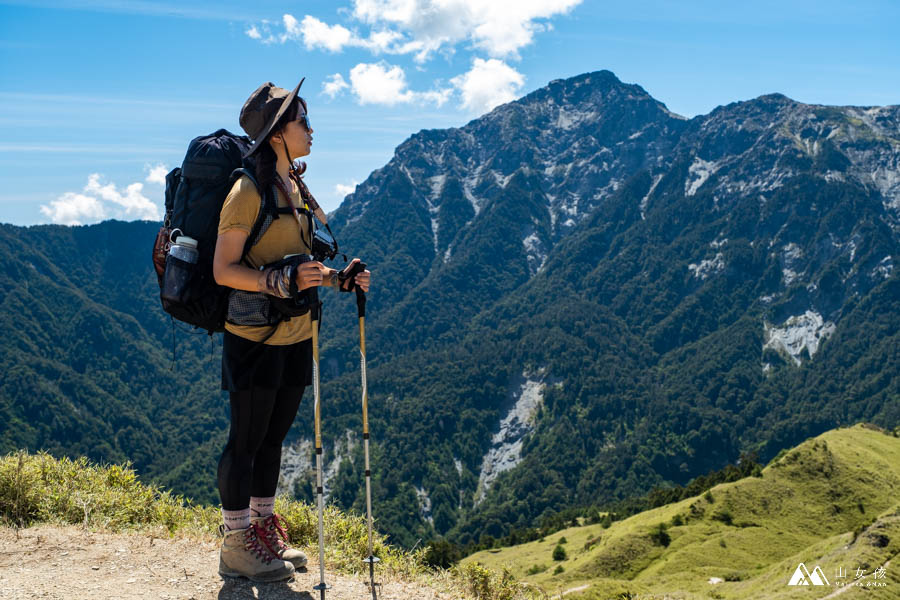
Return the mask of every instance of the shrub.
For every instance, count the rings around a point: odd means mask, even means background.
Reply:
[[[681,514],[677,514],[672,518],[671,522],[673,526],[680,526],[684,524],[684,520]]]
[[[729,510],[725,509],[721,509],[712,515],[712,519],[720,521],[727,525],[733,525],[733,517]]]
[[[564,572],[564,567],[561,565],[557,565],[553,572],[553,575],[557,575]]]
[[[198,532],[214,533],[219,523],[218,510],[212,507],[199,507],[155,486],[141,484],[129,464],[104,467],[90,464],[84,457],[74,460],[66,458],[57,459],[45,453],[31,455],[24,452],[18,452],[0,458],[0,520],[16,527],[25,527],[38,522],[48,522],[102,527],[114,530],[132,529],[141,526],[162,526],[171,533],[183,529]]]
[[[539,598],[538,591],[528,586],[516,582],[510,572],[506,569],[500,574],[490,570],[477,563],[471,563],[451,569],[450,573],[463,581],[465,591],[475,600],[515,600],[527,598]]]
[[[455,544],[442,540],[438,540],[428,543],[424,557],[424,561],[428,566],[445,569],[450,567],[462,558],[462,550]]]
[[[562,545],[557,545],[553,551],[552,557],[554,561],[561,561],[566,560],[567,556],[565,549]]]
[[[667,531],[667,527],[665,523],[660,523],[650,532],[650,537],[654,544],[666,547],[670,544],[671,538]]]

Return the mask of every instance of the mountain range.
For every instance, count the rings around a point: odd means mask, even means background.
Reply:
[[[367,353],[377,526],[402,545],[442,537],[463,544],[505,535],[571,508],[596,506],[690,480],[754,452],[763,460],[826,430],[864,420],[890,429],[900,424],[900,281],[895,266],[900,246],[900,107],[818,107],[773,94],[724,106],[689,120],[674,114],[642,89],[601,71],[556,81],[458,128],[420,131],[400,145],[391,160],[356,187],[329,219],[344,250],[367,261],[374,276],[367,317]],[[215,501],[213,471],[227,427],[226,403],[218,389],[218,339],[175,332],[159,307],[148,254],[158,224],[109,222],[89,227],[0,227],[0,245],[8,260],[0,272],[0,312],[5,334],[0,350],[0,451],[37,448],[119,462],[129,458],[141,474],[197,499]],[[352,301],[327,295],[322,330],[323,397],[330,500],[344,507],[363,508],[357,321]],[[311,401],[305,399],[286,449],[281,490],[311,498]]]

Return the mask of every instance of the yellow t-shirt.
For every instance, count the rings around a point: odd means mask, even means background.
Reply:
[[[309,222],[307,218],[301,214],[302,229],[292,214],[281,214],[271,224],[257,244],[250,248],[245,260],[252,268],[257,269],[261,266],[282,259],[286,254],[311,253],[307,243]],[[247,176],[242,176],[234,184],[222,206],[218,230],[219,235],[231,230],[241,230],[249,235],[260,209],[261,198],[254,183]],[[277,324],[277,331],[264,343],[272,345],[288,345],[309,339],[312,335],[310,313]],[[239,325],[225,323],[225,330],[252,341],[261,341],[271,333],[271,327]],[[298,192],[295,188],[291,193],[295,206],[303,206]],[[289,207],[288,202],[279,191],[277,201],[279,207]]]

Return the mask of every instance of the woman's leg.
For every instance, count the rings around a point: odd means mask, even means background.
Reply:
[[[287,537],[274,514],[274,497],[280,472],[282,443],[295,418],[304,388],[281,388],[277,393],[266,435],[255,456],[253,466],[250,503],[250,519],[261,527],[263,537],[267,544],[280,558],[293,564],[295,568],[303,568],[308,561],[304,553],[289,546]]]
[[[251,526],[250,515],[250,491],[254,466],[254,457],[266,436],[276,397],[275,391],[257,388],[247,391],[230,393],[231,413],[231,425],[228,442],[219,463],[218,480],[226,529],[220,554],[219,574],[231,577],[245,576],[255,581],[277,581],[291,577],[295,570],[293,563],[280,557],[284,553],[272,542],[268,541],[269,532],[263,540],[259,526]]]
[[[273,405],[269,415],[269,419],[263,439],[258,447],[253,461],[252,476],[250,487],[250,495],[256,499],[266,499],[274,497],[280,472],[282,444],[295,418],[304,390],[303,386],[298,388],[282,388],[275,392]]]
[[[248,510],[255,468],[254,459],[266,439],[277,398],[276,391],[259,388],[244,391],[230,392],[231,420],[228,441],[219,462],[218,469],[218,486],[224,511],[239,511]]]

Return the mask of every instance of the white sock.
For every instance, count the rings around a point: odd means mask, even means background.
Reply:
[[[251,516],[256,517],[266,517],[273,514],[274,510],[275,497],[250,497],[250,504]]]
[[[250,526],[250,508],[230,511],[222,509],[222,514],[225,527],[226,530],[245,529]]]

